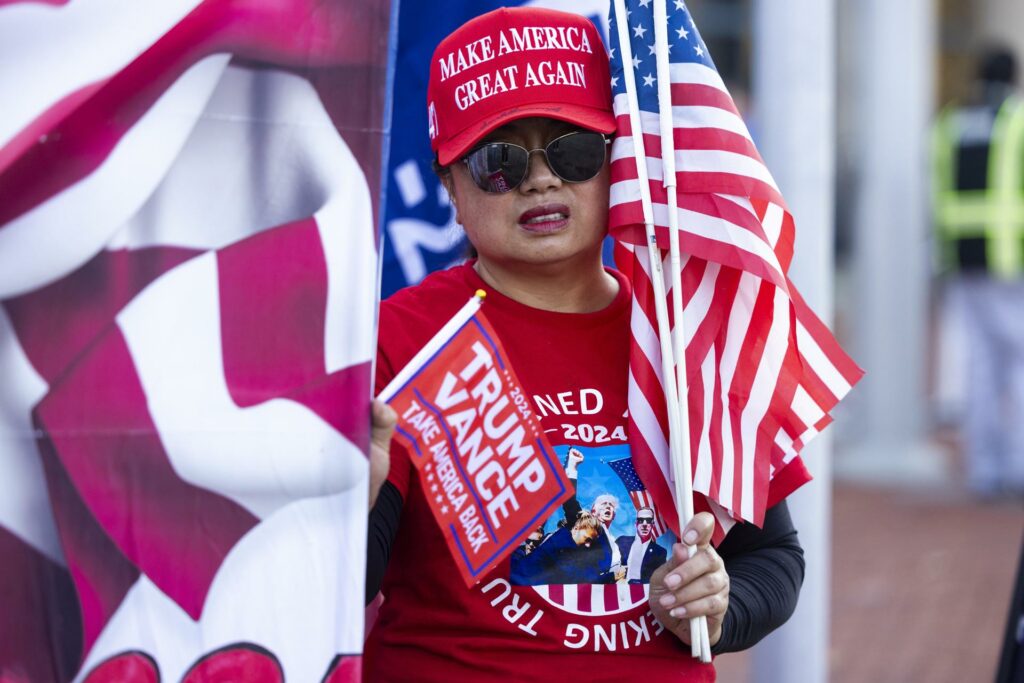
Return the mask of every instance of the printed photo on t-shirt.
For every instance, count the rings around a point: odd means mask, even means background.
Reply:
[[[597,447],[558,446],[554,447],[576,492],[556,513],[533,531],[511,557],[510,583],[514,585],[593,584],[648,584],[655,569],[665,562],[674,540],[634,469],[627,444]]]

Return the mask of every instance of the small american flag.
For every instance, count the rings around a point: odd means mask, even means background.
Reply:
[[[667,528],[658,510],[653,498],[647,490],[634,469],[631,457],[626,457],[606,463],[615,472],[622,481],[628,491],[634,506],[637,511],[645,507],[653,510],[655,516],[653,528],[656,539],[666,532]]]
[[[786,275],[793,255],[794,225],[783,198],[759,154],[682,0],[674,0],[667,9],[678,214],[683,258],[681,266],[692,473],[698,508],[711,507],[727,530],[733,518],[761,524],[767,504],[783,497],[804,481],[805,477],[775,477],[797,459],[802,447],[832,420],[828,413],[862,375],[825,326],[804,303]],[[612,83],[618,130],[612,153],[610,228],[616,240],[616,265],[633,281],[632,343],[629,380],[630,435],[637,469],[660,506],[672,505],[667,421],[651,270],[623,69],[623,49],[613,40]],[[659,254],[670,298],[672,283],[668,250],[668,207],[662,167],[652,0],[627,1],[632,70],[635,78]],[[610,35],[618,35],[613,11]]]

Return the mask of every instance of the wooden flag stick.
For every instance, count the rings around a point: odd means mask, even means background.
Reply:
[[[649,273],[654,291],[655,308],[661,351],[662,381],[668,411],[670,455],[674,467],[679,457],[685,457],[688,462],[689,449],[684,450],[680,438],[682,433],[681,416],[676,381],[675,367],[668,314],[662,261],[656,239],[643,133],[640,117],[635,78],[632,67],[632,52],[629,35],[624,0],[614,0],[614,4],[620,54],[624,66],[623,71],[624,83],[629,105],[630,123],[648,245]],[[706,619],[702,617],[690,619],[691,644],[691,654],[704,660],[700,624],[703,620],[706,629]],[[692,492],[686,499],[689,503],[690,516],[685,518],[686,503],[678,501],[679,494],[677,489],[677,506],[682,510],[680,532],[692,516]],[[687,476],[689,480],[689,467],[685,467]],[[681,479],[673,474],[677,482]]]
[[[672,330],[673,353],[675,361],[676,380],[679,394],[680,431],[679,442],[681,451],[672,453],[671,459],[677,506],[681,529],[694,517],[690,432],[689,428],[687,364],[686,359],[681,274],[682,263],[680,250],[674,134],[674,121],[672,113],[671,78],[668,51],[668,19],[665,0],[654,0],[653,16],[654,20],[656,71],[658,93],[661,152],[663,167],[663,183],[667,195],[674,326]],[[707,619],[701,616],[696,620],[691,619],[691,639],[700,641],[700,659],[710,664],[711,658]],[[691,545],[688,549],[691,558],[696,554],[696,547]],[[695,620],[698,630],[693,630]]]

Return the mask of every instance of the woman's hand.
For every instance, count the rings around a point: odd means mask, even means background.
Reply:
[[[721,637],[722,624],[729,602],[729,578],[721,558],[710,544],[715,518],[709,513],[703,512],[694,516],[683,532],[683,543],[674,544],[669,560],[655,571],[650,582],[649,604],[654,615],[661,624],[686,644],[691,644],[690,617],[707,616],[710,645],[715,645]],[[688,546],[696,545],[698,551],[692,558],[688,558]]]
[[[393,409],[385,403],[376,399],[372,401],[371,418],[370,477],[369,506],[372,509],[382,486],[388,475],[390,464],[390,444],[397,421],[397,415]]]

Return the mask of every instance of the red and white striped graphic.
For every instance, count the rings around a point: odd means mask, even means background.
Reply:
[[[613,583],[615,584],[587,584],[543,585],[533,586],[534,590],[549,603],[558,607],[564,611],[583,616],[602,616],[620,613],[646,602],[649,588],[648,584]]]
[[[374,198],[366,179],[378,179],[380,134],[342,140],[338,131],[379,131],[380,101],[368,94],[364,107],[356,106],[338,74],[383,73],[389,3],[172,0],[151,6],[122,0],[0,3],[0,101],[0,263],[0,481],[0,594],[24,596],[0,617],[0,677],[22,675],[33,681],[68,681],[119,652],[138,650],[152,655],[164,680],[178,680],[202,656],[230,643],[251,642],[271,647],[290,677],[320,681],[337,653],[358,653],[362,644],[362,573],[346,558],[361,557],[365,510],[363,487],[375,282]],[[327,590],[336,602],[329,608],[312,591]],[[300,77],[307,66],[322,67],[313,80]],[[293,621],[287,638],[274,630]]]
[[[682,24],[669,32],[680,40],[672,45],[671,85],[680,243],[685,256],[681,267],[691,453],[694,490],[708,499],[697,503],[714,511],[727,529],[732,518],[761,524],[766,507],[802,483],[798,477],[775,478],[797,457],[801,447],[830,422],[829,412],[862,374],[800,297],[786,275],[793,254],[794,224],[775,183],[764,164],[722,80],[709,61],[689,15],[673,18]],[[632,347],[629,382],[630,435],[637,469],[660,505],[670,504],[668,430],[651,271],[626,94],[615,95],[618,134],[613,147],[610,228],[616,239],[616,264],[633,281]],[[656,101],[641,95],[641,121],[659,253],[669,301],[672,295],[667,196],[662,181],[660,129]],[[632,21],[650,23],[650,14],[635,6]]]

